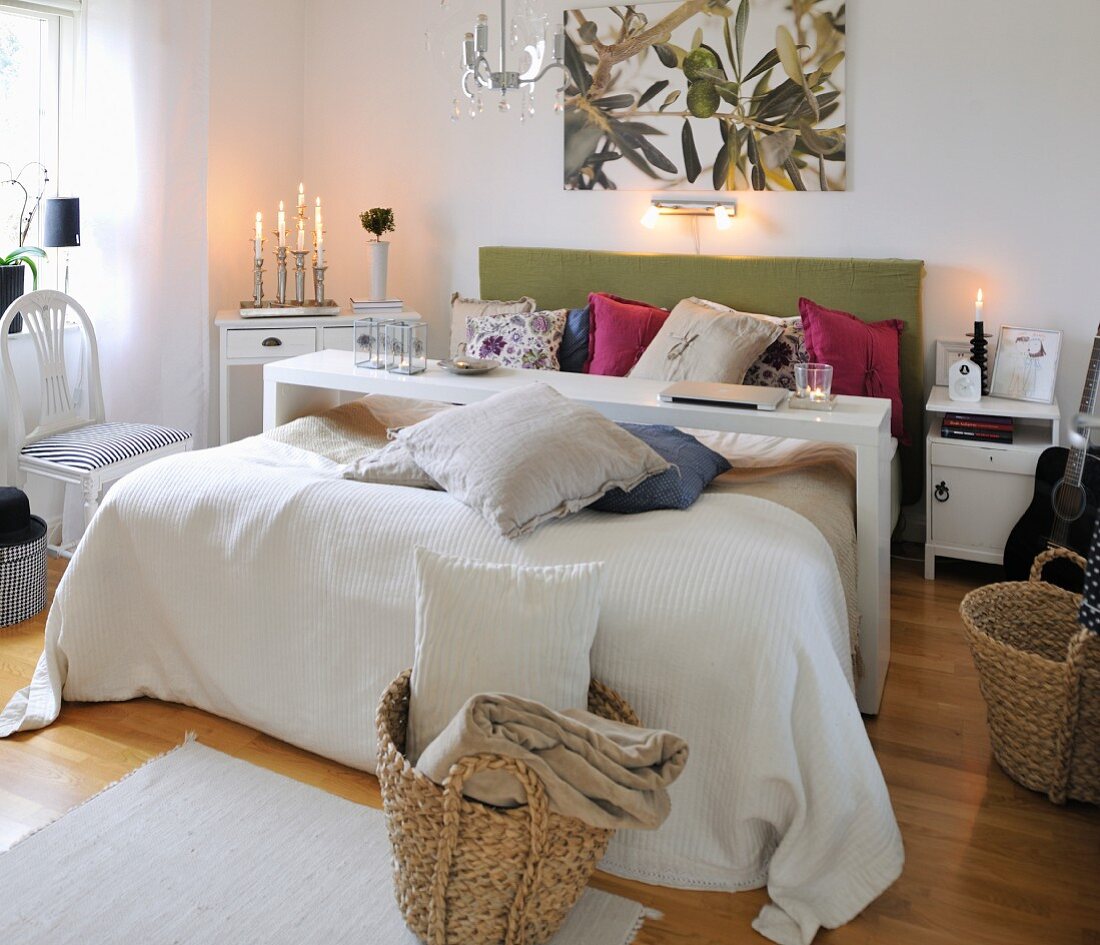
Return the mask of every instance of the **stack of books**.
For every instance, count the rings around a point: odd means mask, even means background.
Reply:
[[[354,314],[368,317],[375,316],[396,315],[401,313],[404,308],[403,300],[395,298],[391,299],[373,300],[351,298],[351,306]]]
[[[954,413],[944,413],[940,434],[943,438],[1011,444],[1013,440],[1013,420],[1009,417],[989,415],[974,415]]]

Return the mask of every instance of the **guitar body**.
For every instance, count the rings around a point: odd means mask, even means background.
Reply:
[[[1061,447],[1050,447],[1042,453],[1037,465],[1034,495],[1031,503],[1010,534],[1004,553],[1004,567],[1008,580],[1027,581],[1034,558],[1049,547],[1052,541],[1087,558],[1097,517],[1096,497],[1100,496],[1100,461],[1090,455],[1085,458],[1080,486],[1064,483],[1070,451]],[[1044,571],[1045,580],[1078,593],[1082,590],[1083,576],[1079,568],[1065,561],[1054,561]]]

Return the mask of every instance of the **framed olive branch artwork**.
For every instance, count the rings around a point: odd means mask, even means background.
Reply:
[[[841,0],[685,0],[569,10],[566,14],[566,97],[564,123],[564,183],[566,189],[844,191],[846,172],[845,84],[845,3]]]

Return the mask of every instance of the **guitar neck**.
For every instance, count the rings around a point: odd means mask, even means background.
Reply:
[[[1100,327],[1099,325],[1094,341],[1079,410],[1080,414],[1091,414],[1095,411],[1098,389],[1100,385]],[[1065,481],[1076,486],[1081,485],[1089,444],[1089,430],[1083,433],[1084,443],[1070,448],[1067,463]]]

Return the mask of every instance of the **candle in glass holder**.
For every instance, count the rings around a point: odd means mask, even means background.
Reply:
[[[832,365],[817,363],[799,363],[794,366],[796,391],[794,396],[801,400],[807,400],[815,404],[824,404],[830,402],[833,371]]]

